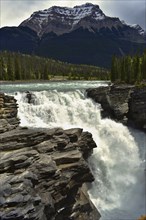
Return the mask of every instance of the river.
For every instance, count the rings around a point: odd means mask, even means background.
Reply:
[[[108,82],[90,81],[68,81],[64,82],[35,83],[5,84],[0,84],[0,91],[15,96],[19,105],[18,116],[21,120],[21,126],[34,127],[43,127],[47,128],[58,127],[67,128],[80,127],[92,133],[95,141],[98,147],[94,149],[93,155],[89,158],[88,162],[96,181],[89,185],[89,195],[92,201],[102,215],[101,220],[135,220],[140,216],[145,214],[145,209],[146,205],[145,200],[145,191],[145,155],[146,137],[144,133],[137,130],[134,130],[126,127],[109,119],[101,119],[100,113],[101,109],[100,104],[95,103],[90,99],[86,97],[86,89],[102,86],[107,86]],[[31,91],[32,97],[32,103],[29,104],[26,95],[26,91]]]

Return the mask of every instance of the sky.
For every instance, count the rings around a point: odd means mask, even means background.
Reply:
[[[57,6],[61,6],[72,7],[76,5],[80,5],[88,2],[99,5],[102,11],[108,16],[115,17],[119,17],[121,21],[122,20],[129,24],[139,24],[142,28],[146,30],[146,0],[93,0],[0,0],[0,27],[7,26],[18,26],[21,22],[29,17],[35,11],[46,9],[50,7],[55,5]]]

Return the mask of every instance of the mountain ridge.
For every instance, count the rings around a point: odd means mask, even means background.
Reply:
[[[130,31],[135,31],[134,35],[135,34],[138,34],[142,36],[144,35],[144,31],[138,24],[137,26],[129,25],[122,21],[117,17],[110,17],[105,15],[98,5],[95,5],[91,3],[86,3],[86,4],[75,6],[72,8],[67,7],[53,6],[47,9],[34,12],[30,17],[22,22],[19,26],[29,27],[31,29],[35,31],[40,38],[45,34],[48,33],[52,32],[58,35],[58,36],[63,34],[65,33],[69,33],[81,27],[85,29],[87,29],[91,32],[95,32],[93,31],[96,30],[100,31],[101,28],[107,28],[112,29],[112,27],[114,27],[118,29],[119,27],[123,28],[126,26],[128,27]]]
[[[0,50],[5,50],[30,54],[35,54],[43,57],[47,57],[74,64],[80,64],[95,65],[101,67],[110,67],[113,54],[114,55],[121,56],[129,54],[132,55],[136,53],[142,53],[146,48],[146,36],[143,29],[138,25],[129,25],[119,19],[120,18],[106,16],[98,5],[94,5],[90,3],[86,3],[86,4],[72,8],[54,6],[48,9],[38,11],[33,13],[29,18],[25,20],[17,27],[4,27],[0,29]]]

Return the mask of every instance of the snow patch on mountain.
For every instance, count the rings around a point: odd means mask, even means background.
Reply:
[[[144,35],[145,32],[144,31],[141,27],[141,26],[137,24],[132,24],[134,25],[130,25],[130,27],[137,29],[140,35]]]
[[[34,12],[29,19],[25,20],[27,21],[33,19],[31,18],[35,18],[38,22],[42,23],[45,19],[47,22],[48,18],[54,19],[56,13],[56,16],[60,16],[61,19],[65,17],[72,22],[73,25],[77,24],[80,20],[86,17],[91,16],[96,20],[100,20],[105,19],[106,16],[104,14],[101,10],[98,5],[95,5],[88,3],[80,6],[75,6],[74,8],[60,7],[54,6],[48,9],[39,11],[38,12]]]
[[[125,25],[126,25],[137,30],[138,31],[140,35],[144,36],[145,32],[140,25],[136,24],[130,24],[126,23],[123,19],[121,22]]]
[[[98,32],[103,29],[111,31],[111,32],[116,29],[118,34],[119,33],[119,29],[124,30],[125,26],[127,26],[132,29],[128,32],[124,31],[124,37],[128,37],[133,39],[133,36],[137,38],[141,38],[144,34],[144,30],[138,25],[131,26],[122,21],[118,18],[113,17],[109,17],[105,15],[98,5],[96,5],[89,3],[87,3],[82,5],[76,6],[72,8],[66,7],[54,6],[50,8],[47,9],[34,12],[31,16],[20,24],[20,26],[30,27],[29,28],[35,31],[40,38],[45,34],[51,33],[51,32],[56,34],[58,36],[67,33],[69,33],[77,29],[81,28],[89,30],[89,31],[94,33]],[[120,35],[123,36],[123,34]]]
[[[73,8],[64,7],[54,6],[48,9],[38,11],[33,13],[30,17],[20,24],[21,26],[25,26],[26,25],[31,26],[33,23],[35,26],[34,30],[35,29],[37,29],[37,33],[41,34],[42,28],[43,26],[43,28],[51,21],[55,21],[57,20],[63,22],[63,24],[68,25],[70,25],[73,30],[74,26],[78,24],[82,19],[90,17],[91,18],[96,22],[97,21],[105,20],[106,16],[99,7],[98,5],[94,5],[90,3],[87,3],[82,5],[73,7]]]

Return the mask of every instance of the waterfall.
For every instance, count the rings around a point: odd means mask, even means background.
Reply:
[[[54,90],[32,92],[33,97],[32,102],[29,104],[25,93],[18,92],[15,96],[19,105],[19,110],[18,115],[21,120],[21,126],[34,127],[42,127],[46,128],[57,127],[67,128],[80,127],[92,133],[95,141],[98,147],[94,150],[93,154],[89,159],[89,164],[96,180],[89,186],[89,194],[91,199],[100,212],[102,216],[101,220],[136,220],[140,215],[145,214],[145,200],[144,165],[144,159],[140,156],[138,143],[134,138],[128,128],[119,123],[117,123],[109,119],[101,119],[100,114],[100,105],[95,103],[90,99],[85,97],[85,92],[78,89],[79,90],[66,91],[66,92]],[[144,151],[144,145],[143,148],[141,146],[142,156]],[[141,133],[143,139],[145,135]]]

